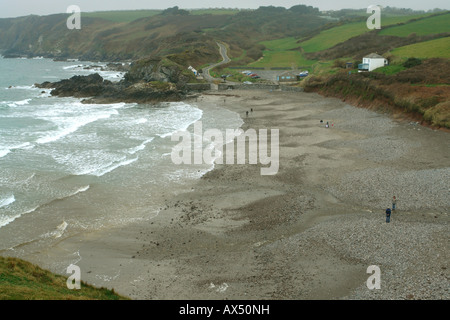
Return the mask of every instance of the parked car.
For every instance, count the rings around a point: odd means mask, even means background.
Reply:
[[[300,72],[299,76],[302,77],[306,77],[310,74],[309,73],[308,71],[302,71],[304,72]]]

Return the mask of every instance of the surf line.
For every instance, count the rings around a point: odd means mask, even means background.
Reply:
[[[225,134],[220,129],[209,129],[203,132],[203,126],[201,121],[194,122],[194,128],[193,139],[188,131],[178,131],[171,135],[171,141],[182,141],[172,149],[171,156],[173,163],[177,165],[184,164],[194,164],[198,165],[215,163],[220,164],[224,164],[222,155],[225,143],[226,147],[225,161],[227,165],[236,164],[246,164],[247,146],[248,145],[248,164],[258,164],[258,155],[259,157],[259,163],[263,165],[269,165],[269,167],[261,167],[260,175],[274,175],[278,173],[279,165],[279,129],[271,129],[270,136],[270,157],[268,153],[268,129],[259,129],[259,133],[254,129],[249,129],[244,132],[242,129],[226,129]],[[203,143],[215,141],[203,150]],[[194,150],[193,161],[192,160],[192,145]],[[235,149],[235,139],[237,144]]]

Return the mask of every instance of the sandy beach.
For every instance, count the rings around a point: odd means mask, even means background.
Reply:
[[[215,104],[239,113],[245,122],[242,129],[280,129],[280,166],[277,175],[265,176],[260,174],[261,165],[218,165],[194,184],[174,190],[161,190],[161,210],[156,218],[118,228],[110,228],[61,239],[54,247],[31,253],[21,257],[49,268],[58,260],[62,268],[50,271],[62,273],[63,267],[75,262],[82,269],[82,281],[110,288],[133,299],[290,299],[450,299],[449,280],[450,144],[449,133],[427,128],[405,121],[397,121],[389,116],[350,106],[339,100],[308,93],[248,91],[209,92],[201,95],[195,103],[202,109]],[[367,267],[377,265],[381,271],[381,289],[369,290],[366,284],[368,278]],[[399,199],[390,223],[385,223],[385,211],[394,195]],[[331,128],[324,128],[327,121]]]

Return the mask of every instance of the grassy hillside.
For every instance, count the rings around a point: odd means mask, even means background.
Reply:
[[[372,30],[367,29],[365,18],[361,21],[344,23],[340,22],[329,25],[326,29],[311,37],[303,41],[297,37],[289,37],[267,41],[259,42],[267,48],[263,53],[263,57],[255,63],[249,64],[250,67],[290,67],[293,65],[309,67],[323,59],[320,55],[308,55],[308,53],[317,53],[332,48],[337,45],[343,44],[353,38],[360,36],[361,39]],[[429,18],[432,14],[418,14],[414,15],[407,15],[382,17],[382,30],[391,30],[390,26],[406,23],[405,27],[418,22],[429,21],[431,25],[436,24],[437,30],[443,30],[441,25],[444,17],[440,16]],[[352,56],[351,52],[340,52],[329,57],[325,56],[325,60]],[[426,18],[425,20],[416,20]]]
[[[375,51],[380,54],[387,54],[397,48],[440,38],[450,33],[450,26],[445,27],[444,21],[450,16],[448,12],[431,15],[429,14],[410,16],[393,17],[382,20],[382,26],[384,25],[381,30],[370,30],[362,26],[358,23],[350,23],[323,31],[319,34],[307,40],[300,43],[306,58],[310,60],[320,60],[325,61],[345,58],[351,61],[361,60],[363,56]],[[401,28],[401,30],[418,30],[418,25],[427,25],[426,31],[409,34],[409,31],[407,37],[400,36],[402,32],[396,32]],[[447,57],[438,51],[432,56],[437,57]],[[414,53],[409,51],[410,57],[414,57]],[[397,23],[389,27],[389,23]],[[435,30],[432,34],[429,30]],[[355,36],[359,32],[361,33]]]
[[[161,13],[162,10],[122,10],[120,11],[111,11],[89,12],[82,12],[82,17],[96,18],[100,18],[102,19],[120,23],[123,22],[131,22],[138,19],[154,16]]]
[[[69,290],[66,283],[67,278],[54,274],[42,269],[37,266],[19,259],[0,257],[0,300],[125,300],[128,299],[120,296],[113,291],[103,288],[97,289],[82,282],[80,290]]]
[[[310,39],[301,42],[300,45],[303,48],[304,52],[318,52],[332,47],[347,40],[370,31],[366,25],[366,20],[349,23],[326,30],[323,31],[319,34]],[[429,14],[424,14],[422,15],[399,16],[395,17],[381,18],[382,30],[391,25],[393,25],[406,22],[410,20],[429,16]]]
[[[382,35],[390,35],[402,37],[406,37],[412,34],[421,35],[435,34],[438,33],[450,32],[450,13],[447,14],[435,16],[424,19],[422,19],[398,26],[383,29],[379,34]]]
[[[293,67],[295,68],[308,67],[316,63],[318,61],[310,60],[306,59],[301,52],[297,51],[271,50],[266,50],[263,52],[263,56],[260,60],[253,63],[249,64],[249,67],[265,68],[276,67],[285,68],[289,68]]]
[[[403,58],[413,57],[420,58],[432,58],[437,57],[450,58],[450,37],[445,37],[439,39],[427,41],[405,46],[397,48],[391,51],[391,54]]]
[[[87,12],[82,12],[82,17],[96,18],[100,18],[106,20],[113,21],[111,22],[126,23],[131,22],[142,18],[146,18],[154,16],[161,14],[163,10],[118,10],[116,11],[109,11]],[[209,9],[197,9],[187,10],[193,15],[233,15],[241,11],[238,9],[232,9],[213,8]]]

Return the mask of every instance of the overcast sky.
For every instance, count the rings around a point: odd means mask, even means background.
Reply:
[[[417,10],[426,10],[435,8],[450,9],[450,1],[446,0],[368,0],[304,0],[229,0],[225,1],[209,0],[166,0],[164,1],[146,0],[40,0],[0,0],[0,17],[14,17],[32,14],[43,15],[66,12],[68,5],[78,5],[84,12],[95,11],[117,10],[128,9],[164,9],[178,5],[181,8],[209,8],[213,7],[242,8],[257,8],[260,6],[267,6],[271,5],[289,8],[298,4],[303,4],[310,5],[317,7],[321,10],[336,10],[344,8],[366,8],[370,5],[374,4],[402,8],[411,8]]]

